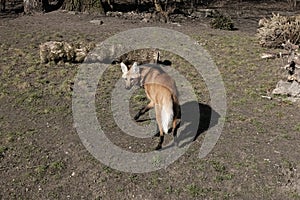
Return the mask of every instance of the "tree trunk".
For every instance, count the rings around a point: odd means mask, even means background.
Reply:
[[[160,0],[155,0],[153,1],[156,13],[162,15],[165,20],[165,22],[169,22],[169,15],[173,13],[175,9],[175,7],[168,7],[168,0],[165,1],[165,10],[163,10]]]
[[[0,11],[2,12],[6,12],[5,11],[6,0],[0,0],[1,7]]]
[[[46,11],[49,6],[48,0],[25,0],[23,1],[24,7],[24,13],[26,14],[30,14],[38,12],[42,12]]]
[[[70,11],[87,12],[92,13],[103,14],[104,12],[103,6],[101,1],[99,0],[65,0],[64,3],[63,8]]]

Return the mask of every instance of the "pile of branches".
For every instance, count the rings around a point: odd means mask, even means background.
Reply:
[[[40,45],[40,58],[42,63],[45,63],[53,61],[57,63],[57,62],[61,61],[66,62],[71,62],[78,63],[83,62],[89,51],[94,48],[95,44],[82,44],[84,43],[73,44],[65,42],[55,41],[50,41]]]
[[[271,48],[277,48],[281,47],[282,44],[289,40],[291,43],[295,44],[299,44],[300,42],[300,15],[296,16],[282,16],[278,14],[273,14],[273,15],[270,19],[264,18],[259,21],[259,27],[257,35],[260,45]]]

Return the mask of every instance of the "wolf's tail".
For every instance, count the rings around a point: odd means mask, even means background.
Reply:
[[[167,101],[163,103],[161,111],[161,113],[162,127],[165,134],[169,133],[168,132],[169,124],[173,118],[174,113],[173,110],[173,102],[171,96]]]

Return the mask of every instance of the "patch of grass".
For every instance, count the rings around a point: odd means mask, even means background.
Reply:
[[[0,158],[4,156],[4,154],[8,149],[8,147],[4,146],[0,146]]]
[[[249,98],[248,96],[244,96],[239,98],[235,100],[233,100],[232,104],[233,102],[233,105],[237,106],[241,106],[247,104],[248,100],[249,101],[248,97]]]
[[[170,184],[170,186],[168,186],[165,188],[165,192],[168,194],[170,194],[174,192],[173,188]]]
[[[201,193],[201,188],[198,186],[194,184],[191,184],[186,186],[188,191],[190,194],[191,195],[194,197],[196,197],[200,195]]]
[[[283,97],[282,101],[285,105],[292,106],[294,105],[292,101],[290,99],[284,98]]]
[[[38,131],[34,129],[29,129],[25,131],[25,135],[36,135],[34,134],[38,133]]]
[[[287,140],[291,140],[292,139],[291,135],[287,134],[289,133],[284,133],[280,135],[282,136],[281,137]]]
[[[194,168],[200,171],[205,171],[205,163],[203,163],[199,161],[195,164]]]
[[[298,200],[300,200],[300,193],[299,193],[296,191],[293,191],[289,192],[288,196],[289,195],[291,199]]]
[[[201,186],[199,186],[195,184],[190,184],[186,186],[186,188],[188,192],[191,196],[195,198],[196,197],[203,197],[207,196],[208,193],[212,191],[212,189],[208,188],[204,188]]]
[[[296,130],[294,131],[300,132],[300,123],[299,123],[297,124],[296,124],[294,129]]]
[[[145,93],[144,89],[137,89],[132,96],[130,100],[132,103],[134,107],[134,108],[139,109],[142,107],[140,106],[147,105],[148,101],[148,100]]]
[[[41,175],[45,174],[45,173],[48,168],[48,166],[46,165],[39,165],[41,166],[37,166],[34,171],[38,174],[37,175],[41,176]]]
[[[258,133],[265,133],[266,131],[265,125],[260,121],[257,120],[252,118],[251,120],[251,124],[255,127]]]
[[[268,104],[267,103],[264,107],[267,112],[267,110],[271,110],[275,108],[276,108],[277,104],[277,103],[273,101],[269,101]]]
[[[233,165],[236,167],[240,169],[244,168],[248,168],[250,165],[250,163],[246,161],[242,162],[240,161],[238,162],[237,162]]]
[[[135,102],[140,102],[148,100],[147,99],[145,95],[141,95],[137,94],[139,95],[135,95],[134,94],[133,99]]]
[[[113,172],[112,168],[111,168],[107,166],[103,166],[103,168],[102,168],[104,172],[108,173],[112,173]]]
[[[62,40],[63,36],[63,34],[59,32],[57,32],[53,34],[53,38],[59,41],[60,40]]]
[[[223,198],[221,199],[226,200],[230,200],[233,196],[233,194],[231,193],[225,192],[225,194],[223,194]]]
[[[72,96],[72,88],[71,90],[73,82],[70,80],[66,80],[60,85],[59,90],[61,95],[62,93],[64,97],[66,97],[71,98]]]
[[[250,117],[237,113],[236,118],[238,121],[244,122],[248,120],[249,118]]]
[[[64,169],[65,167],[65,165],[63,161],[56,161],[52,162],[49,166],[52,170],[56,171],[60,171]]]
[[[48,198],[51,199],[59,199],[60,195],[56,192],[54,191],[50,191],[47,195]]]
[[[178,197],[183,191],[183,189],[181,188],[174,188],[174,195],[175,193]]]
[[[57,160],[59,161],[54,161],[50,163],[46,164],[39,165],[33,168],[36,175],[41,178],[43,176],[47,176],[45,175],[49,174],[57,178],[60,178],[61,173],[66,167],[65,163],[61,160]],[[41,179],[40,181],[42,181]]]
[[[282,162],[282,167],[285,169],[289,169],[287,170],[293,171],[296,167],[297,166],[294,162],[287,159],[284,159]]]
[[[19,96],[16,101],[18,105],[19,104],[22,104],[30,107],[31,105],[31,103],[37,102],[41,100],[43,96],[43,91],[37,90],[31,90]]]
[[[226,172],[226,167],[221,163],[217,161],[212,161],[210,162],[212,165],[212,167],[216,170],[214,171],[222,173]]]
[[[9,132],[6,134],[7,142],[13,142],[17,140],[18,138],[22,136],[22,133],[17,131],[15,132]]]
[[[129,177],[130,182],[135,183],[137,183],[138,179],[138,176],[135,174],[131,174]]]
[[[214,180],[217,182],[221,182],[225,180],[232,180],[234,176],[233,174],[229,173],[226,169],[225,164],[224,166],[221,162],[217,161],[211,161],[212,166],[217,173],[218,171],[218,173],[215,178]]]
[[[155,175],[151,176],[151,180],[150,183],[151,181],[151,186],[157,188],[155,187],[159,187],[160,179],[158,174],[153,174]]]
[[[124,187],[118,187],[117,190],[117,192],[121,193],[125,191]]]
[[[232,180],[234,176],[233,174],[229,173],[223,173],[225,174],[217,175],[215,179],[217,182],[221,182],[225,180]]]

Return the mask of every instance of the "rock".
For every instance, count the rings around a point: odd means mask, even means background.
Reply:
[[[272,92],[273,95],[287,95],[293,97],[300,97],[300,83],[296,82],[298,81],[289,82],[281,80],[277,83],[277,84],[275,89]]]
[[[100,20],[94,19],[96,20],[91,20],[90,23],[97,25],[102,25],[104,22],[101,20]]]
[[[292,96],[293,97],[300,97],[300,83],[299,83],[295,81],[294,80],[288,89],[288,94]]]
[[[292,83],[291,82],[287,82],[282,80],[280,80],[277,84],[275,89],[272,92],[273,95],[287,95],[289,92],[289,87],[290,87]]]
[[[288,76],[288,79],[294,81],[300,82],[300,69],[298,68],[295,69],[293,74]]]

